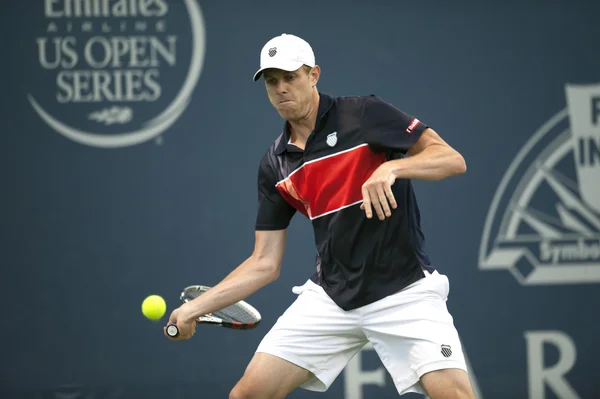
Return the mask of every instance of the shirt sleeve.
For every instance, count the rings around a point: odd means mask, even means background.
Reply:
[[[258,211],[255,226],[255,230],[282,230],[287,228],[296,211],[280,194],[276,188],[277,178],[267,154],[263,158],[260,163],[258,174]]]
[[[409,149],[419,138],[423,132],[428,126],[422,121],[413,116],[406,113],[374,95],[372,95],[366,98],[366,102],[364,108],[364,126],[366,141],[373,150],[377,152],[397,152],[405,154]]]

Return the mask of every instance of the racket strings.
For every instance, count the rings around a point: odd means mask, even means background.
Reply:
[[[244,323],[252,323],[257,321],[257,318],[253,314],[243,307],[237,304],[235,304],[228,307],[212,313],[214,316],[230,322],[234,321]]]
[[[257,311],[242,303],[236,303],[225,308],[214,312],[210,315],[219,318],[227,322],[255,323],[261,319],[261,318]],[[204,293],[207,289],[196,288],[185,292],[185,296],[188,301],[192,300]]]

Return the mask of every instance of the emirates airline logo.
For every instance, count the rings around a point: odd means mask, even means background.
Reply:
[[[189,20],[182,23],[180,10],[176,1],[158,0],[46,0],[42,3],[32,2],[34,8],[43,4],[44,24],[39,28],[33,27],[33,37],[27,51],[36,51],[40,72],[33,81],[27,96],[32,107],[40,118],[56,132],[71,140],[87,146],[113,148],[135,145],[157,137],[175,123],[187,107],[200,75],[205,55],[205,27],[200,8],[195,0],[180,0]]]

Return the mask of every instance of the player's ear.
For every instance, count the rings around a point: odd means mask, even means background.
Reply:
[[[313,86],[317,86],[316,85],[320,77],[320,75],[321,71],[319,66],[317,65],[314,66],[314,67],[310,69],[309,74],[311,82]]]

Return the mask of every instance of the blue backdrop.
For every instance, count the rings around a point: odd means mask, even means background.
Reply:
[[[2,3],[2,36],[0,179],[2,183],[0,274],[2,304],[0,393],[2,397],[160,398],[225,397],[242,374],[260,339],[295,297],[290,288],[305,281],[313,271],[315,251],[310,223],[298,215],[293,220],[280,280],[248,298],[260,309],[265,320],[257,330],[241,332],[203,326],[191,341],[171,343],[161,334],[165,319],[155,324],[140,314],[141,300],[151,293],[165,297],[169,312],[177,306],[180,289],[190,284],[215,284],[251,253],[256,205],[256,174],[260,157],[280,132],[282,121],[268,102],[263,84],[252,82],[262,44],[279,33],[293,33],[311,42],[323,74],[318,89],[334,95],[376,94],[429,124],[466,157],[467,174],[436,183],[415,182],[428,249],[437,267],[451,279],[449,305],[462,338],[479,398],[600,398],[598,355],[600,325],[595,309],[600,298],[600,58],[598,51],[600,3],[588,1],[520,2],[377,1],[229,2],[190,0],[13,0]],[[397,396],[390,379],[373,351],[367,348],[356,357],[327,393],[293,392],[292,398],[391,398]]]

